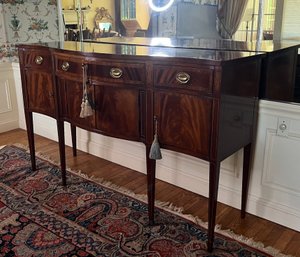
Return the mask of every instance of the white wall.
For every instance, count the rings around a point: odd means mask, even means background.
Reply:
[[[12,63],[0,63],[0,133],[11,129],[18,128],[18,109],[16,96],[15,87],[14,75],[12,71]]]
[[[248,207],[251,212],[259,216],[281,224],[296,230],[300,232],[300,149],[300,105],[267,101],[260,101],[259,112],[259,120],[256,143],[254,164],[251,178],[250,197],[250,201]],[[282,131],[279,127],[283,123],[287,124],[287,129]]]
[[[282,20],[281,33],[281,39],[292,39],[300,41],[300,0],[285,0],[283,6]]]

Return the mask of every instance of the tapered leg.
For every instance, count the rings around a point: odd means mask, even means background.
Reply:
[[[216,217],[217,202],[218,190],[219,179],[220,169],[220,162],[215,162],[217,163],[210,162],[209,179],[209,194],[208,215],[208,233],[207,250],[212,253],[213,248],[214,236],[214,232]]]
[[[34,133],[33,123],[33,119],[32,112],[29,112],[25,110],[25,117],[27,130],[27,134],[29,147],[31,159],[31,164],[33,172],[34,171],[36,170],[36,166],[35,151]]]
[[[154,211],[155,191],[155,177],[156,161],[151,159],[149,159],[150,147],[151,146],[146,146],[146,153],[147,177],[147,188],[148,204],[148,208],[149,224],[152,225],[154,224]]]
[[[66,162],[65,149],[65,145],[64,128],[64,122],[62,121],[57,120],[58,139],[59,145],[59,150],[61,166],[62,178],[62,185],[65,186],[66,186]]]
[[[73,155],[74,157],[77,156],[77,151],[76,136],[76,126],[75,126],[71,124],[70,123],[71,130],[72,146],[73,151]]]
[[[243,167],[242,188],[242,193],[241,212],[241,217],[244,218],[246,213],[246,209],[247,199],[249,184],[250,167],[251,153],[251,143],[244,147]]]

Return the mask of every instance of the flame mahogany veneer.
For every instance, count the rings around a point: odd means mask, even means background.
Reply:
[[[154,224],[155,174],[155,161],[148,158],[154,134],[154,115],[158,122],[158,135],[161,147],[200,158],[209,162],[209,198],[207,251],[212,251],[214,235],[220,167],[220,162],[240,149],[244,147],[244,155],[241,216],[245,216],[251,148],[256,129],[257,110],[261,65],[264,54],[196,49],[182,49],[176,48],[118,45],[70,42],[46,44],[19,45],[19,53],[26,121],[33,171],[36,167],[32,112],[36,112],[56,118],[57,123],[63,185],[67,185],[66,172],[64,130],[64,122],[70,122],[74,155],[76,155],[76,127],[113,137],[142,142],[146,145],[149,224]],[[82,63],[87,65],[88,92],[94,108],[94,114],[87,118],[79,118],[82,95]],[[118,79],[112,75],[117,68],[118,75],[123,74]]]

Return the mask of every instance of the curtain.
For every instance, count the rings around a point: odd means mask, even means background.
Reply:
[[[232,37],[237,30],[239,26],[245,10],[248,0],[219,0],[219,6],[217,16],[217,29],[222,38],[228,39],[232,39]]]

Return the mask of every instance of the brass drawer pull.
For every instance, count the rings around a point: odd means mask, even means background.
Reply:
[[[61,66],[61,69],[64,71],[68,71],[68,70],[70,66],[70,64],[66,61],[64,61]]]
[[[120,78],[122,76],[123,72],[120,68],[111,68],[110,71],[110,76],[113,78]]]
[[[36,56],[35,61],[35,62],[37,65],[41,65],[42,64],[44,59],[43,58],[42,56]]]
[[[188,73],[184,72],[179,72],[178,74],[177,72],[176,79],[177,81],[182,84],[186,84],[188,83],[190,79],[190,75]]]

